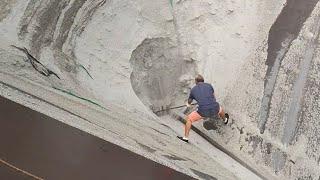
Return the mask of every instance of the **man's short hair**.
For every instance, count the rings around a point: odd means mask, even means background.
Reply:
[[[203,75],[202,77],[199,73],[195,78],[196,83],[200,82],[204,82],[204,80]]]

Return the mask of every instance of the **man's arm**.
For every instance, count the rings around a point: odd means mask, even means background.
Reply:
[[[215,94],[214,89],[211,84],[210,85],[212,92],[214,98],[215,98]]]
[[[188,104],[191,104],[193,100],[194,99],[189,98],[188,100]]]
[[[190,107],[192,102],[194,98],[193,95],[192,90],[191,90],[187,103],[187,107]]]

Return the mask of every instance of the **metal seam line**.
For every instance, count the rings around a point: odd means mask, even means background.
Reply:
[[[32,174],[17,167],[1,159],[0,158],[0,162],[9,167],[13,169],[26,175],[38,180],[44,180],[44,179]]]

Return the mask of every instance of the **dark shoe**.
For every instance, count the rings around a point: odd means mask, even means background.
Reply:
[[[229,115],[226,113],[225,112],[224,124],[228,124],[229,119]]]
[[[184,139],[183,137],[179,136],[176,137],[183,141],[187,143],[188,143],[188,139]]]

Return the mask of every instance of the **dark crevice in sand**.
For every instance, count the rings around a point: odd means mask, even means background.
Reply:
[[[265,78],[264,91],[264,95],[261,104],[259,122],[260,133],[263,133],[265,129],[265,125],[269,116],[270,106],[274,88],[279,70],[281,63],[290,47],[293,40],[296,39],[302,27],[306,20],[310,15],[318,1],[319,0],[311,0],[307,1],[303,0],[287,0],[287,3],[280,14],[275,22],[272,26],[269,32],[268,47],[268,54],[266,64],[268,67],[267,72]]]

